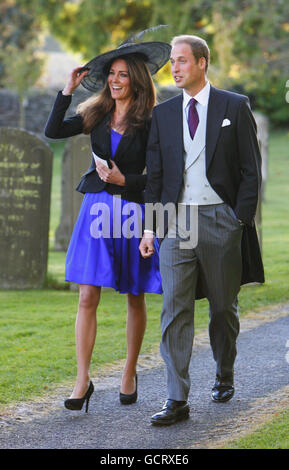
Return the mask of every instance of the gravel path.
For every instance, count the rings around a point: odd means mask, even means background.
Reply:
[[[0,415],[0,449],[201,449],[217,448],[225,443],[228,439],[238,437],[269,419],[277,412],[289,406],[289,303],[272,307],[266,310],[254,313],[241,320],[241,330],[238,340],[238,354],[235,367],[235,395],[231,401],[223,404],[213,403],[210,398],[210,392],[214,381],[215,367],[208,341],[207,332],[196,337],[191,363],[191,378],[192,384],[189,399],[191,410],[190,419],[172,426],[159,428],[150,425],[150,416],[160,410],[166,398],[165,374],[163,364],[159,355],[149,356],[141,356],[138,373],[139,383],[139,400],[132,406],[121,406],[118,397],[122,364],[94,379],[95,391],[91,398],[89,412],[73,412],[63,408],[63,398],[69,396],[70,388],[64,387],[57,389],[52,396],[6,408]]]

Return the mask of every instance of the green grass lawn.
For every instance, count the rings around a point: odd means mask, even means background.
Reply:
[[[288,431],[289,427],[289,408],[278,414],[276,414],[272,420],[255,431],[246,436],[227,445],[226,449],[289,449],[289,435]]]
[[[0,291],[1,364],[0,379],[0,405],[28,399],[41,394],[56,385],[74,379],[76,370],[75,359],[74,324],[78,300],[78,293],[65,290],[64,273],[65,253],[53,251],[55,230],[59,224],[60,207],[61,157],[63,149],[63,142],[53,145],[55,151],[54,155],[51,212],[49,242],[50,249],[47,282],[47,288],[40,290],[14,291]],[[269,177],[266,189],[266,201],[263,206],[263,256],[265,268],[266,281],[264,285],[249,286],[242,288],[239,298],[241,316],[249,311],[271,304],[289,300],[289,229],[288,206],[289,194],[288,175],[288,162],[289,134],[284,131],[271,133],[269,153]],[[98,334],[91,367],[91,375],[96,375],[100,366],[124,358],[126,353],[125,336],[126,308],[126,296],[110,291],[104,291],[98,313]],[[158,350],[160,335],[160,314],[162,297],[154,294],[146,295],[148,312],[148,322],[142,352]],[[208,327],[208,305],[206,300],[196,302],[196,332]]]
[[[16,400],[23,400],[46,389],[52,384],[59,383],[74,376],[76,371],[75,366],[74,343],[74,323],[78,299],[78,294],[73,292],[52,290],[35,291],[7,292],[1,292],[1,373],[0,396],[1,403],[6,403]],[[92,370],[95,374],[99,366],[105,363],[114,361],[125,356],[125,327],[126,297],[118,294],[112,294],[108,291],[103,294],[103,298],[98,312],[99,332],[92,365]],[[153,344],[157,342],[159,329],[158,314],[158,303],[152,295],[150,306],[154,313],[150,323]],[[149,349],[150,343],[146,341],[145,349]]]
[[[269,154],[269,179],[266,192],[266,201],[263,207],[263,257],[265,269],[266,283],[258,289],[258,303],[282,302],[289,299],[289,211],[288,207],[289,193],[289,133],[279,131],[272,134],[270,139]],[[289,408],[273,418],[270,422],[260,427],[254,432],[228,445],[227,448],[240,449],[289,449]],[[241,296],[243,308],[245,307],[244,289]]]

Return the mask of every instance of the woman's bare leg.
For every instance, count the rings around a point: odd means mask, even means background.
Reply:
[[[122,379],[121,388],[121,393],[128,394],[134,393],[136,385],[135,380],[137,362],[143,339],[146,327],[146,307],[144,294],[134,295],[129,293],[127,296],[127,303],[128,307],[127,316],[127,357]]]
[[[90,378],[89,371],[92,354],[95,342],[97,327],[96,311],[99,303],[101,291],[101,287],[97,287],[83,284],[79,286],[79,303],[75,326],[76,346],[77,368],[77,376],[74,389],[70,398],[82,398],[86,392],[89,385]]]

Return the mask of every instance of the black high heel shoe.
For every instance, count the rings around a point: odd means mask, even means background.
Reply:
[[[125,405],[127,405],[135,403],[137,400],[137,374],[135,377],[136,389],[134,393],[130,394],[124,394],[120,392],[119,396],[120,398],[120,402]]]
[[[90,383],[86,393],[85,394],[82,398],[70,398],[66,400],[65,400],[64,404],[67,409],[72,410],[81,410],[85,401],[86,401],[86,414],[88,411],[89,401],[91,396],[94,391],[94,387],[92,382],[90,380]]]

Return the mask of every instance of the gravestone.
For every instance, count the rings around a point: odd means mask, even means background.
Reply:
[[[265,199],[265,190],[268,174],[268,156],[269,134],[269,121],[268,117],[263,114],[259,112],[254,112],[253,114],[256,122],[257,128],[257,136],[259,144],[261,154],[262,158],[262,178],[261,199],[263,203]]]
[[[253,112],[257,127],[257,137],[259,145],[262,161],[261,171],[262,175],[262,181],[261,190],[260,194],[255,218],[257,231],[260,247],[262,253],[262,204],[265,200],[265,190],[268,172],[268,151],[269,129],[269,121],[267,117],[261,113],[257,112]]]
[[[49,222],[50,200],[52,165],[52,152],[49,146],[33,134],[23,130],[12,128],[0,128],[0,289],[21,289],[40,288],[44,285],[47,269]]]
[[[90,137],[82,134],[73,137],[69,139],[65,147],[62,162],[61,202],[61,214],[60,223],[55,234],[55,238],[54,249],[60,251],[66,251],[68,246],[74,225],[76,221],[83,198],[82,194],[75,190],[82,176],[90,166],[91,156]]]

